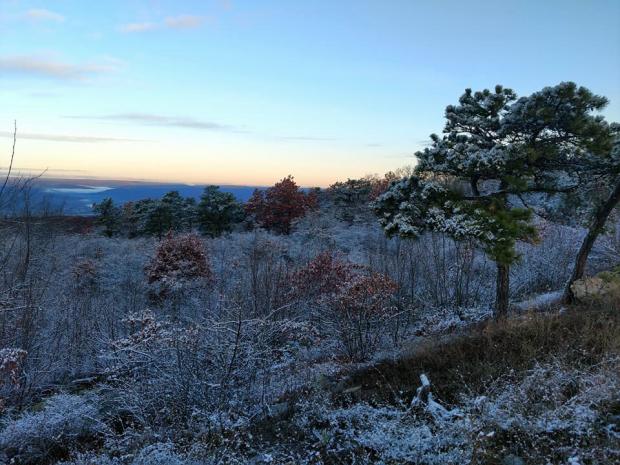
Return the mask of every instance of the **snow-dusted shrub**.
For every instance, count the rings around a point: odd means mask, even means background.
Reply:
[[[381,339],[388,319],[396,313],[392,300],[398,286],[387,276],[374,272],[330,252],[321,252],[306,265],[295,272],[292,277],[293,293],[296,297],[306,301],[309,305],[320,308],[322,313],[319,318],[329,323],[335,335],[337,335],[345,355],[351,359],[360,360],[367,359],[374,351]]]
[[[96,286],[97,282],[97,272],[98,272],[96,264],[93,260],[85,259],[77,262],[73,268],[72,273],[76,287],[83,290]]]
[[[130,465],[200,465],[199,462],[191,460],[182,456],[175,452],[173,444],[169,443],[157,443],[145,447],[140,451]]]
[[[14,390],[20,388],[20,376],[22,372],[24,361],[28,354],[25,350],[14,348],[5,348],[0,350],[0,415],[5,407],[7,398],[12,396]]]
[[[84,440],[92,440],[105,431],[105,427],[100,420],[96,404],[98,398],[85,396],[58,394],[47,400],[42,410],[38,412],[27,412],[17,419],[8,423],[0,433],[0,447],[14,462],[26,464],[36,464],[43,463],[55,457],[60,457]]]
[[[267,404],[291,389],[300,387],[298,379],[300,368],[295,362],[298,353],[307,349],[317,338],[316,332],[309,324],[288,320],[246,319],[240,308],[222,309],[221,319],[211,318],[203,322],[186,325],[160,318],[148,310],[125,319],[129,335],[112,342],[103,358],[107,364],[107,379],[119,395],[123,407],[137,423],[151,427],[175,428],[220,429],[228,417],[232,418],[231,423],[242,422],[243,418],[268,410]]]
[[[345,408],[339,408],[321,399],[317,396],[306,400],[298,405],[294,420],[295,424],[321,444],[323,456],[355,457],[358,463],[367,464],[376,463],[429,465],[460,464],[468,463],[472,452],[472,426],[470,420],[464,417],[445,419],[423,415],[419,416],[404,406],[374,406],[361,402]]]
[[[513,299],[517,299],[541,293],[562,289],[570,274],[581,237],[581,232],[577,229],[559,225],[540,220],[537,223],[540,242],[534,245],[526,244],[520,244],[518,248],[520,255],[520,259],[513,268],[511,276],[511,288]]]
[[[158,283],[166,287],[175,288],[184,282],[202,279],[207,281],[211,276],[211,269],[201,240],[196,234],[188,234],[175,236],[171,231],[157,247],[156,254],[146,268],[147,276],[149,283]]]
[[[59,462],[55,465],[124,465],[120,459],[106,455],[103,455],[91,453],[78,453],[72,460]]]
[[[482,421],[505,430],[516,428],[533,433],[550,433],[563,431],[576,435],[588,435],[601,414],[601,406],[610,401],[620,401],[620,360],[612,360],[589,370],[581,370],[556,363],[535,366],[524,378],[515,382],[504,383],[491,389],[488,397],[480,400],[476,403],[482,407]]]
[[[0,387],[6,384],[10,384],[14,385],[19,383],[19,374],[23,362],[27,355],[26,351],[22,349],[10,348],[0,349]]]
[[[372,355],[382,337],[388,320],[397,311],[392,301],[392,297],[397,288],[394,282],[387,277],[378,273],[372,273],[368,275],[357,274],[342,284],[335,299],[333,309],[337,332],[346,355],[353,360],[364,360]]]
[[[398,297],[418,307],[464,307],[483,306],[493,302],[493,286],[488,284],[493,282],[496,275],[491,263],[472,241],[456,241],[444,235],[433,233],[424,234],[417,241],[396,237],[389,239],[381,233],[370,228],[366,228],[367,237],[362,241],[361,246],[369,266],[374,270],[386,274],[399,285]]]
[[[129,315],[124,321],[129,335],[111,342],[103,357],[107,364],[107,377],[119,392],[125,409],[133,416],[134,420],[146,424],[169,424],[174,421],[181,423],[187,420],[188,413],[196,403],[206,403],[209,391],[206,384],[211,381],[210,370],[212,363],[201,343],[204,334],[197,329],[178,326],[157,318],[151,311],[147,310],[141,313]]]
[[[328,251],[323,251],[315,257],[305,266],[296,271],[292,276],[293,290],[297,296],[320,300],[328,299],[338,293],[343,285],[353,277],[355,273],[360,271],[361,267],[350,262],[335,254]]]

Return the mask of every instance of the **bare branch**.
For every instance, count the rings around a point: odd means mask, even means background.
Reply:
[[[4,191],[8,182],[12,169],[15,152],[16,140],[16,135],[17,131],[16,120],[14,122],[14,130],[13,141],[12,152],[8,169],[8,170],[1,189],[0,187],[0,198],[1,198]]]

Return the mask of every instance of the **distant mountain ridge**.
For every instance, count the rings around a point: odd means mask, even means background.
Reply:
[[[34,182],[31,195],[32,204],[36,212],[38,205],[46,204],[48,209],[61,210],[64,215],[92,215],[92,204],[109,197],[116,203],[121,204],[126,202],[149,198],[154,199],[160,198],[168,192],[177,190],[183,197],[193,197],[198,200],[207,184],[192,184],[151,182],[78,178],[71,179],[63,178],[42,178]],[[254,190],[263,186],[247,186],[219,185],[222,191],[232,193],[239,201],[244,202],[248,200]]]

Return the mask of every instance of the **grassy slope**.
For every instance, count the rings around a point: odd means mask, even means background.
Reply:
[[[590,366],[613,354],[620,355],[620,300],[610,299],[604,302],[576,305],[560,313],[546,314],[528,314],[497,322],[488,322],[452,339],[435,342],[431,340],[422,343],[408,355],[396,361],[386,361],[351,375],[347,387],[362,385],[360,395],[367,399],[389,401],[393,391],[414,392],[419,383],[419,374],[424,373],[430,377],[434,391],[441,400],[449,404],[457,401],[458,396],[468,389],[473,394],[481,394],[490,382],[510,371],[521,371],[531,368],[535,364],[559,357],[574,366]]]
[[[467,330],[457,336],[425,341],[399,360],[385,361],[352,373],[336,386],[319,388],[318,398],[331,397],[329,409],[352,409],[361,404],[377,407],[392,406],[398,409],[410,401],[420,383],[420,374],[427,374],[432,383],[432,391],[436,399],[446,407],[462,407],[463,397],[472,398],[522,383],[536,366],[555,364],[565,373],[592,374],[603,365],[608,366],[612,376],[619,375],[617,358],[620,354],[620,299],[615,298],[601,302],[577,305],[560,312],[520,315],[501,322],[492,321]],[[578,455],[584,450],[593,451],[582,465],[607,463],[610,456],[620,458],[620,452],[612,450],[614,441],[602,428],[596,427],[586,435],[569,432],[536,433],[518,428],[505,430],[496,429],[493,437],[474,447],[472,463],[496,464],[512,454],[523,458],[525,464],[544,463],[564,463],[571,450]],[[314,450],[325,464],[351,463],[352,455],[331,454],[326,448],[317,450],[312,438],[292,425],[292,418],[301,415],[293,409],[280,419],[270,418],[254,426],[253,433],[264,442],[261,448],[270,449],[270,445],[283,447],[284,441],[289,449]],[[593,408],[603,410],[603,421],[620,414],[620,397],[616,396],[608,401],[598,402]],[[569,400],[584,390],[583,381],[576,379],[574,389],[570,381],[551,395]],[[547,408],[549,402],[535,396],[526,400],[533,412]],[[352,452],[353,456],[377,457],[376,452],[363,447]],[[305,400],[309,392],[299,392],[296,399],[289,399],[292,405]],[[332,428],[323,420],[315,424],[315,428]]]

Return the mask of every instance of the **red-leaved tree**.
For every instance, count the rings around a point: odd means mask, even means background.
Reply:
[[[300,190],[291,174],[264,191],[256,190],[246,204],[245,208],[247,213],[255,218],[256,222],[265,228],[283,234],[289,234],[291,230],[292,222],[296,219],[304,216],[307,211],[316,208],[317,204],[316,194],[307,194]]]

